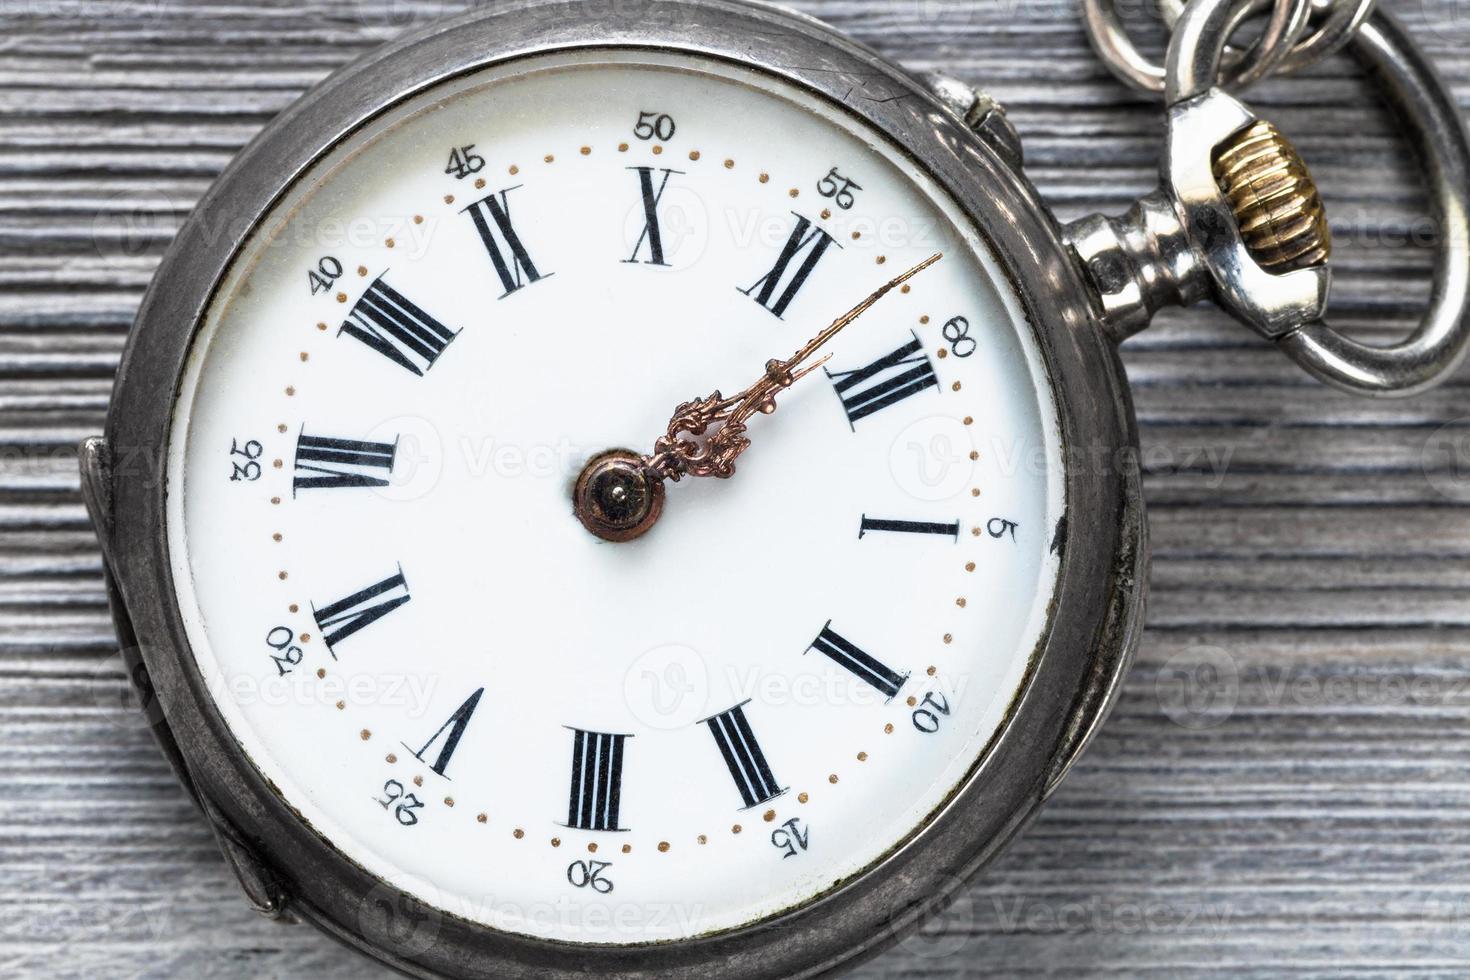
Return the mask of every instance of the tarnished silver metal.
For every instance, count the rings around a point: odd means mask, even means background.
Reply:
[[[1426,315],[1413,334],[1398,344],[1376,349],[1344,337],[1323,323],[1331,274],[1326,264],[1282,273],[1267,271],[1253,257],[1211,164],[1219,150],[1258,116],[1218,86],[1226,43],[1253,0],[1193,0],[1179,21],[1169,49],[1166,84],[1167,134],[1161,189],[1118,220],[1093,215],[1071,224],[1065,232],[1097,295],[1098,308],[1117,337],[1142,329],[1159,305],[1199,300],[1202,290],[1233,315],[1273,342],[1314,376],[1344,390],[1378,396],[1411,394],[1432,385],[1462,362],[1470,339],[1470,144],[1453,99],[1421,53],[1393,20],[1380,12],[1352,36],[1353,52],[1368,65],[1400,120],[1427,174],[1442,236],[1434,289]]]
[[[725,0],[556,0],[511,0],[432,26],[345,67],[265,129],[206,194],[166,255],[138,313],[117,377],[104,440],[89,441],[83,460],[89,503],[116,583],[118,635],[139,657],[135,679],[156,695],[155,733],[213,825],[254,906],[298,917],[410,976],[579,980],[593,973],[629,980],[698,980],[722,973],[758,978],[825,976],[902,938],[984,866],[1024,826],[1071,768],[1111,707],[1141,629],[1148,552],[1134,420],[1119,356],[1088,305],[1087,287],[1038,196],[1011,161],[921,81],[815,20],[769,6]],[[169,444],[177,386],[214,292],[287,189],[347,138],[412,98],[470,74],[488,84],[521,78],[543,53],[572,50],[675,53],[733,63],[817,95],[890,141],[950,197],[970,233],[987,244],[1023,306],[1048,377],[1060,428],[1066,515],[1049,533],[1060,570],[1046,631],[1031,655],[1029,677],[996,741],[916,833],[872,866],[800,908],[730,931],[656,945],[587,947],[546,941],[475,925],[363,870],[301,820],[240,748],[196,664],[181,620],[165,523],[163,461],[181,448]],[[974,118],[994,116],[992,102]]]
[[[1227,35],[1232,33],[1246,20],[1270,6],[1271,14],[1261,35],[1247,51],[1229,63],[1218,81],[1225,88],[1238,89],[1274,73],[1291,53],[1297,39],[1305,29],[1312,11],[1312,0],[1252,0],[1235,14]],[[1081,0],[1084,22],[1091,44],[1101,60],[1120,80],[1145,93],[1160,93],[1165,89],[1166,66],[1150,59],[1137,48],[1117,12],[1115,0]]]
[[[1377,5],[1377,0],[1312,0],[1312,19],[1317,23],[1298,40],[1276,62],[1273,74],[1290,74],[1315,64],[1346,46],[1354,35],[1371,16]],[[1185,9],[1185,0],[1158,0],[1158,7],[1167,27],[1172,30]],[[1228,45],[1225,52],[1228,65],[1244,55],[1245,51]]]
[[[923,77],[931,91],[943,104],[963,120],[970,129],[988,143],[1018,170],[1024,163],[1023,147],[1019,135],[1007,116],[1004,107],[986,92],[942,72],[928,72]]]

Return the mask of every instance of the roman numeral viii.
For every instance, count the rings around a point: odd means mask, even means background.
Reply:
[[[641,166],[628,168],[638,173],[642,204],[645,222],[631,256],[623,261],[627,263],[636,263],[642,261],[646,264],[668,266],[664,256],[662,230],[658,212],[658,204],[668,184],[671,175],[682,172],[666,169],[659,171],[662,175],[655,188],[654,167]],[[648,258],[640,261],[640,255],[646,243],[648,248]]]
[[[828,371],[851,425],[881,410],[928,388],[937,387],[938,380],[928,356],[922,352],[920,340],[916,336],[911,342],[859,369],[837,372]]]
[[[705,720],[747,808],[754,807],[775,798],[785,792],[778,784],[745,716],[743,708],[747,701]]]
[[[374,443],[308,435],[303,430],[299,436],[295,455],[293,493],[305,489],[371,487],[387,487],[395,461],[397,443]]]
[[[827,250],[834,242],[831,236],[804,217],[792,211],[797,220],[795,225],[771,269],[751,286],[740,291],[780,318],[806,282]]]
[[[831,629],[829,621],[808,649],[820,652],[861,680],[883,693],[886,699],[892,699],[898,692],[907,678],[907,674],[901,675],[886,666]]]
[[[471,695],[430,738],[421,748],[415,751],[406,743],[401,743],[421,762],[428,762],[425,757],[442,737],[442,744],[434,761],[428,764],[436,774],[448,778],[446,771],[484,692],[484,688],[480,688]]]
[[[508,198],[509,193],[524,185],[517,185],[497,192],[469,206],[464,212],[470,215],[504,289],[502,299],[527,285],[549,276],[538,271],[511,220]]]
[[[371,284],[349,313],[338,334],[352,337],[417,376],[422,376],[434,363],[457,334],[446,327],[389,285],[380,277]]]
[[[332,655],[336,659],[336,645],[409,601],[410,594],[400,567],[397,573],[331,604],[318,608],[313,606],[314,618]]]
[[[574,735],[567,826],[587,831],[619,831],[619,810],[625,741],[630,735],[601,733],[571,729]]]

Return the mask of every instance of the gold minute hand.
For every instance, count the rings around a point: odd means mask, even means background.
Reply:
[[[657,440],[652,454],[642,458],[647,471],[658,478],[676,482],[685,476],[728,478],[735,473],[735,460],[751,443],[745,434],[748,420],[756,413],[769,414],[776,410],[775,396],[825,363],[830,355],[803,367],[805,361],[893,289],[938,261],[943,253],[937,253],[878,288],[837,319],[786,360],[770,359],[761,378],[737,395],[726,398],[717,390],[706,398],[683,403],[676,408],[664,435]]]

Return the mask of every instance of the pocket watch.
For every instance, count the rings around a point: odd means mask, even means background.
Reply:
[[[394,968],[416,976],[812,977],[887,946],[988,862],[1057,786],[1108,712],[1140,628],[1148,560],[1133,416],[1116,347],[1164,304],[1214,300],[1326,382],[1374,396],[1419,390],[1453,369],[1465,353],[1467,142],[1452,100],[1400,28],[1362,2],[1314,16],[1307,0],[1278,2],[1257,45],[1237,52],[1226,41],[1258,2],[1194,0],[1179,16],[1163,68],[1134,51],[1104,0],[1084,8],[1100,52],[1128,80],[1166,95],[1161,185],[1124,215],[1057,223],[1023,175],[1019,139],[994,100],[947,77],[917,78],[807,16],[733,0],[502,3],[396,42],[336,73],[281,116],[241,153],[201,202],[156,273],[124,352],[104,435],[82,444],[83,488],[102,543],[118,632],[162,746],[258,911],[310,923]],[[1430,177],[1447,241],[1425,323],[1398,347],[1369,349],[1325,326],[1330,236],[1312,179],[1287,140],[1226,89],[1307,62],[1350,40],[1398,111]]]

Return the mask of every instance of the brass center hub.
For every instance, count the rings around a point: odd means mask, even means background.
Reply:
[[[665,493],[662,481],[650,472],[641,456],[628,450],[616,449],[602,453],[589,460],[576,481],[573,492],[574,509],[577,517],[588,530],[602,539],[617,542],[630,541],[647,532],[661,515]]]

